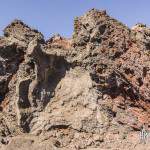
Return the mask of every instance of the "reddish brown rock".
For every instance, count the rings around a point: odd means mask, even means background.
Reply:
[[[144,145],[140,140],[140,132],[143,127],[149,131],[150,119],[150,29],[144,25],[138,23],[134,28],[130,29],[118,21],[107,15],[106,11],[101,11],[93,9],[84,15],[75,19],[74,26],[74,32],[71,39],[64,38],[59,35],[54,36],[45,42],[42,34],[36,30],[30,28],[21,21],[16,20],[7,27],[4,31],[4,36],[0,38],[0,119],[0,149],[4,150],[19,149],[17,150],[37,149],[41,150],[58,149],[64,150],[69,149],[75,150],[84,149],[88,150],[109,149],[115,150],[118,149],[146,149],[150,146],[147,138]]]

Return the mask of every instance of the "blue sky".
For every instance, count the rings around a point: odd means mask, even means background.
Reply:
[[[85,12],[92,8],[102,9],[106,9],[108,13],[108,14],[121,21],[130,27],[137,23],[137,22],[141,22],[145,24],[150,25],[150,0],[0,0],[0,35],[4,34],[3,33],[2,31],[6,25],[8,25],[12,20],[16,19],[20,19],[30,26],[36,28],[43,33],[46,39],[47,39],[54,34],[58,33],[66,37],[71,37],[73,30],[73,23],[74,17],[83,15]]]

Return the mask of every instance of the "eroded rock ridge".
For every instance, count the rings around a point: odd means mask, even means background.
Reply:
[[[69,39],[56,35],[45,42],[43,35],[38,31],[29,27],[19,20],[14,21],[4,29],[4,36],[0,37],[0,149],[5,150],[26,150],[30,149],[41,150],[53,150],[57,149],[66,150],[78,150],[82,149],[89,150],[110,149],[114,150],[129,149],[137,149],[146,150],[150,145],[146,140],[146,144],[141,143],[139,136],[142,128],[149,129],[150,121],[150,28],[142,24],[138,24],[131,29],[111,17],[104,11],[93,9],[82,16],[75,18],[74,25],[74,32],[72,38]]]

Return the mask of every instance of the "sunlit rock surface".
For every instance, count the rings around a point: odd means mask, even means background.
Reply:
[[[64,150],[78,150],[82,149],[89,150],[112,149],[112,150],[133,149],[147,150],[150,146],[148,140],[140,141],[140,133],[143,127],[149,131],[150,119],[150,28],[142,24],[138,24],[130,29],[120,22],[107,15],[106,11],[101,11],[93,9],[82,16],[75,18],[74,25],[74,32],[72,38],[69,39],[56,35],[45,42],[43,35],[38,31],[29,27],[19,20],[15,20],[5,28],[3,37],[0,37],[0,149],[5,150],[55,150],[59,149]]]

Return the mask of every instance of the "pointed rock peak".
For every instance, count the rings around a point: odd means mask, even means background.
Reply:
[[[94,8],[90,10],[84,15],[89,16],[97,16],[95,15],[100,16],[107,16],[107,14],[106,10],[99,10]]]
[[[138,23],[134,26],[139,27],[146,27],[146,24],[140,23]]]
[[[66,38],[63,37],[59,34],[54,34],[53,36],[49,38],[46,42],[47,44],[51,44],[57,42],[57,41],[61,41]]]
[[[17,39],[28,43],[29,42],[36,37],[40,37],[38,38],[42,39],[40,38],[44,39],[43,38],[42,32],[41,34],[38,30],[34,29],[31,28],[22,21],[20,20],[15,19],[15,20],[10,23],[4,30],[4,35],[5,37],[9,37]]]
[[[61,40],[64,38],[59,34],[55,34],[51,39],[52,41]]]
[[[145,25],[147,24],[137,23],[136,25],[132,27],[132,31],[133,30],[137,31],[142,29],[145,28],[149,28]]]
[[[102,20],[106,20],[108,17],[107,12],[106,14],[106,10],[102,10],[102,11],[96,9],[92,9],[90,10],[82,16],[80,17],[76,17],[74,21],[74,28],[76,29],[78,25],[83,24],[86,26],[86,25],[88,26],[96,24],[99,24],[97,23],[101,20],[102,22]]]
[[[69,49],[71,46],[71,39],[62,37],[60,34],[55,34],[55,35],[50,38],[50,39],[46,41],[47,45],[47,48],[54,48]]]
[[[19,25],[29,28],[23,21],[16,19],[12,21],[5,29],[16,26],[17,25]]]
[[[93,9],[89,11],[84,15],[80,17],[75,18],[74,25],[73,41],[73,45],[74,47],[79,46],[85,46],[89,43],[96,44],[94,45],[99,45],[104,41],[106,41],[106,39],[111,39],[110,43],[110,45],[116,45],[111,43],[115,43],[119,45],[116,41],[114,41],[115,39],[111,37],[116,37],[119,39],[121,39],[120,45],[122,45],[124,37],[129,37],[129,28],[120,22],[113,18],[108,15],[107,14],[105,10],[102,10],[102,11],[95,9]]]

